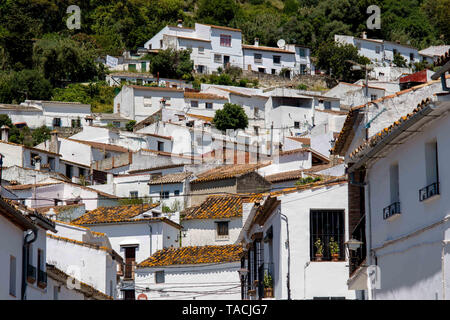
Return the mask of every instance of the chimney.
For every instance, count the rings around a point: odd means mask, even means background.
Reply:
[[[182,24],[183,20],[179,19],[178,21],[177,19],[177,25],[180,29],[181,28],[184,26]]]
[[[367,39],[367,34],[365,30],[363,33],[362,31],[362,37],[363,39]]]
[[[255,38],[254,41],[254,46],[259,46],[259,38]]]
[[[51,152],[59,154],[58,134],[58,131],[54,130],[50,132],[51,136],[49,150]]]
[[[0,128],[1,132],[1,140],[7,142],[9,141],[9,132],[10,128],[8,126],[4,125]]]
[[[38,155],[37,154],[34,158],[35,164],[35,170],[36,170],[40,171],[41,169],[41,157]]]
[[[93,117],[89,115],[85,117],[86,120],[88,124],[88,126],[92,126],[93,124]]]
[[[113,174],[111,173],[107,173],[107,184],[112,184],[113,182]]]

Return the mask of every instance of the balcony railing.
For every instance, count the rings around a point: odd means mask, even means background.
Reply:
[[[440,194],[439,187],[439,183],[437,182],[435,182],[419,190],[419,201],[423,201],[436,195]]]
[[[383,219],[386,220],[392,217],[401,213],[400,210],[400,202],[395,202],[390,205],[384,208],[383,211]]]
[[[36,267],[35,267],[32,265],[28,264],[27,269],[27,281],[31,283],[34,283],[36,280]]]
[[[38,281],[37,285],[41,288],[46,288],[47,286],[47,273],[45,271],[41,270],[39,270],[38,273]]]

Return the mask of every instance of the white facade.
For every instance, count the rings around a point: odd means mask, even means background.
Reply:
[[[136,272],[136,286],[143,287],[148,287],[150,291],[143,291],[148,300],[217,300],[240,300],[240,288],[239,276],[238,271],[240,267],[240,262],[234,262],[232,263],[210,264],[182,265],[174,265],[159,267],[138,268]],[[155,272],[160,272],[164,271],[164,283],[156,283],[156,279]],[[171,289],[176,285],[178,289]],[[136,292],[138,296],[140,292]]]
[[[226,245],[235,243],[242,228],[242,217],[237,217],[233,218],[203,219],[196,219],[182,220],[183,231],[182,246],[193,246],[216,245]],[[219,236],[217,230],[217,222],[228,222],[228,236]]]

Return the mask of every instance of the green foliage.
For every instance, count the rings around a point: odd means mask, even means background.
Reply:
[[[321,180],[321,178],[320,177],[312,178],[314,177],[307,176],[309,177],[301,178],[297,181],[296,181],[295,185],[298,186],[305,185],[311,183],[313,183]]]
[[[81,102],[79,103],[91,104],[92,112],[98,112],[109,113],[113,112],[113,105],[115,94],[115,88],[107,85],[106,82],[100,81],[102,82],[92,82],[88,84],[70,84],[64,88],[56,88],[53,93],[51,100],[56,101]]]
[[[316,247],[316,254],[319,255],[323,255],[323,244],[321,240],[319,239],[321,238],[317,238],[316,242],[315,240],[314,246]]]
[[[118,200],[119,205],[130,205],[143,204],[144,202],[142,198],[122,198]]]
[[[363,65],[371,63],[368,58],[360,56],[356,47],[352,45],[335,43],[333,40],[322,44],[318,49],[316,54],[317,60],[317,67],[332,75],[336,79],[348,82],[353,82],[364,77],[364,71],[352,71],[350,63],[346,62],[346,60],[351,60]]]
[[[49,81],[45,79],[41,73],[35,70],[30,70],[26,69],[20,71],[0,72],[0,103],[14,103],[18,104],[22,102],[26,99],[47,100],[50,98],[52,89]]]
[[[393,55],[395,56],[394,57],[393,62],[397,67],[407,67],[407,62],[405,58],[403,58],[401,54],[397,53]]]
[[[237,4],[235,0],[200,0],[198,4],[198,8],[196,14],[197,21],[200,21],[204,23],[219,25],[224,26],[229,26],[231,22],[236,15],[240,9],[239,5]]]
[[[50,135],[51,129],[44,125],[34,130],[33,131],[32,133],[33,145],[37,145],[45,141],[50,139]]]
[[[271,273],[266,272],[264,276],[263,283],[264,287],[267,288],[272,288],[273,286],[273,280],[271,275],[269,274]]]
[[[308,88],[306,84],[299,84],[297,87],[298,90],[307,90]]]
[[[194,64],[190,57],[192,50],[188,49],[184,50],[177,50],[170,48],[164,50],[160,50],[158,54],[153,57],[150,64],[150,69],[151,73],[156,75],[159,71],[160,78],[161,77],[176,79],[180,79],[184,76],[189,78],[193,78],[191,74],[193,69]]]
[[[134,120],[130,120],[130,121],[126,123],[126,130],[132,132],[136,123],[136,121]]]
[[[95,61],[96,55],[92,49],[85,47],[82,43],[55,35],[49,35],[44,38],[36,41],[33,50],[33,59],[34,67],[42,72],[46,78],[55,86],[59,86],[65,83],[89,81],[98,79],[104,77],[104,70],[96,65]]]
[[[218,130],[225,131],[228,129],[232,129],[234,130],[247,128],[248,124],[248,118],[243,108],[237,104],[225,103],[223,108],[216,111],[214,116],[213,123]]]
[[[331,237],[329,243],[330,253],[333,254],[339,254],[340,250],[339,248],[339,244],[335,241],[333,237]]]

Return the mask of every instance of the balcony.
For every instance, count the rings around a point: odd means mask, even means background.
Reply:
[[[42,289],[45,289],[47,286],[47,274],[46,272],[42,270],[38,270],[38,281],[37,285]]]
[[[432,198],[440,194],[439,186],[439,182],[435,182],[419,190],[419,201],[421,202]]]
[[[27,281],[30,283],[34,283],[36,280],[36,268],[33,266],[29,264],[28,263],[27,270]]]
[[[393,220],[401,214],[400,207],[400,202],[395,202],[390,205],[384,208],[383,211],[383,219],[386,220],[390,221]]]

